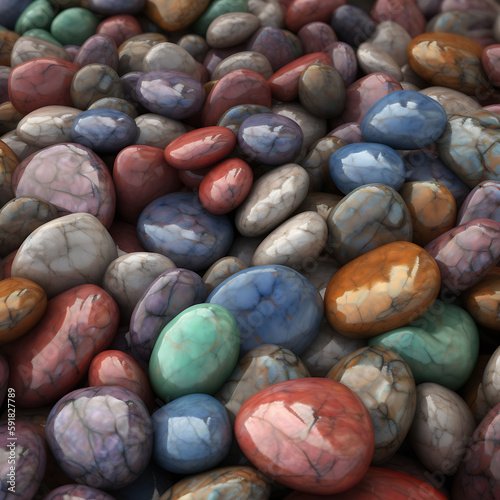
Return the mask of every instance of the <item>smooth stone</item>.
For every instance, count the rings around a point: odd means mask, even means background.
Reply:
[[[361,127],[361,132],[364,139],[369,142],[376,142],[388,145],[396,149],[423,149],[429,146],[440,138],[447,124],[447,116],[443,107],[433,99],[418,92],[407,90],[394,92],[378,100],[370,109],[364,117]]]
[[[245,155],[251,159],[267,165],[282,165],[292,161],[301,150],[303,142],[303,133],[301,127],[290,118],[272,113],[262,113],[253,115],[243,121],[238,133],[238,143]]]
[[[398,64],[389,54],[379,47],[373,44],[364,41],[358,48],[356,54],[358,61],[359,68],[366,74],[370,74],[376,72],[381,72],[389,75],[401,82],[403,79],[403,75]]]
[[[484,50],[481,59],[483,68],[491,84],[497,87],[500,87],[500,44],[496,44],[488,46]]]
[[[0,141],[10,148],[16,157],[17,161],[21,161],[27,158],[31,155],[41,150],[35,146],[30,146],[20,140],[14,129],[13,131],[7,133],[0,137]],[[19,120],[23,117],[20,115]]]
[[[246,269],[248,266],[239,259],[231,256],[227,256],[220,259],[213,264],[205,273],[202,278],[205,284],[208,294],[212,291],[221,283],[226,279],[240,271]]]
[[[206,39],[210,47],[217,48],[226,48],[234,46],[244,42],[252,36],[260,27],[260,22],[257,16],[248,12],[232,12],[222,14],[214,19],[209,26],[206,33]]]
[[[484,180],[499,180],[500,169],[497,173],[500,162],[500,116],[484,110],[471,111],[450,116],[444,132],[438,143],[439,158],[470,188],[474,188],[478,183]]]
[[[331,21],[332,15],[337,9],[345,4],[345,0],[325,0],[319,3],[311,0],[292,0],[288,5],[285,11],[285,25],[291,32],[296,32],[305,25],[311,22],[319,21],[327,23]]]
[[[200,276],[192,271],[177,268],[166,271],[156,278],[136,304],[130,322],[130,342],[135,359],[139,361],[142,366],[147,366],[156,341],[164,327],[179,314],[189,307],[201,303],[206,299],[207,293],[206,287]]]
[[[178,40],[177,44],[188,52],[197,62],[203,63],[204,59],[208,52],[209,52],[210,48],[206,40],[202,36],[192,33],[190,33],[183,36]]]
[[[50,27],[50,32],[61,44],[65,45],[72,44],[81,45],[91,36],[95,34],[99,22],[99,18],[89,10],[79,7],[73,7],[62,11],[55,16]]]
[[[18,1],[10,0],[5,1],[7,2],[2,2],[0,9],[0,13],[2,20],[2,24],[4,27],[4,29],[13,30],[17,21],[19,17],[25,9],[27,7],[31,4],[33,0],[16,0]]]
[[[245,354],[250,350],[260,345],[272,343],[288,349],[298,355],[310,344],[318,330],[323,312],[323,305],[319,294],[310,282],[298,272],[286,266],[270,265],[249,268],[232,275],[215,288],[207,298],[207,303],[224,305],[234,316],[238,323],[241,336],[241,355]]]
[[[118,48],[119,60],[119,66],[118,73],[123,76],[130,72],[142,72],[144,58],[151,48],[152,47],[160,43],[167,42],[167,38],[164,34],[147,32],[142,34],[142,32],[124,41]]]
[[[383,184],[367,184],[353,190],[338,203],[330,213],[327,220],[328,230],[328,236],[327,249],[339,263],[343,265],[371,251],[389,243],[397,241],[412,241],[412,229],[410,212],[400,195],[392,188]]]
[[[367,41],[383,50],[393,58],[400,67],[408,63],[407,47],[412,39],[411,35],[406,30],[402,25],[394,21],[386,20],[375,26],[375,29]]]
[[[226,500],[252,500],[256,499],[267,500],[271,492],[271,486],[268,479],[263,474],[253,467],[236,465],[226,467],[216,468],[204,473],[185,478],[178,482],[163,495],[162,500],[180,500],[188,495],[196,495],[209,498],[213,495],[219,496],[223,495]]]
[[[116,489],[129,485],[137,479],[147,466],[152,453],[153,441],[153,426],[149,413],[140,398],[128,390],[115,386],[113,387],[93,387],[78,389],[66,395],[55,404],[48,417],[45,429],[46,438],[50,449],[64,473],[74,480],[84,484],[103,489]],[[76,438],[81,444],[75,448],[74,443]]]
[[[212,75],[212,80],[218,80],[232,71],[239,69],[244,69],[254,71],[267,79],[271,77],[273,73],[271,66],[267,58],[263,55],[257,52],[247,51],[243,51],[232,55],[222,60],[215,68]]]
[[[11,53],[16,42],[20,38],[19,34],[13,31],[5,30],[0,31],[0,65],[10,66],[10,61]]]
[[[0,140],[0,206],[3,207],[4,205],[15,197],[12,185],[12,177],[15,169],[19,163],[19,159],[11,148],[2,140]]]
[[[445,185],[435,181],[417,181],[403,184],[399,191],[399,193],[407,206],[411,216],[413,232],[413,242],[423,247],[442,234],[450,230],[454,227],[457,213],[455,198],[451,192]]]
[[[298,96],[301,103],[304,108],[315,116],[327,119],[334,118],[340,115],[344,111],[345,95],[345,87],[341,76],[336,69],[328,65],[316,63],[309,66],[301,73],[298,84]]]
[[[463,93],[463,92],[442,86],[430,86],[420,90],[421,93],[430,97],[438,102],[445,110],[448,116],[458,114],[466,113],[481,109],[481,106],[476,99]]]
[[[153,457],[156,463],[169,472],[180,474],[193,474],[210,470],[221,462],[229,451],[232,440],[232,429],[228,414],[224,406],[213,397],[205,394],[187,394],[163,406],[152,415],[154,427],[154,448]]]
[[[16,404],[22,407],[31,408],[53,403],[73,389],[85,375],[93,357],[108,346],[116,333],[118,326],[118,308],[110,295],[97,285],[80,285],[64,292],[48,301],[45,313],[35,327],[17,340],[8,344],[4,348],[9,363],[10,371],[9,383],[16,393]]]
[[[187,51],[178,45],[170,42],[162,42],[151,47],[144,58],[142,69],[144,73],[155,71],[174,71],[189,75],[197,80],[201,79],[197,62]]]
[[[500,355],[500,351],[497,347],[489,358],[484,370],[482,378],[482,389],[486,401],[491,408],[498,404],[500,401],[500,385],[498,381],[498,368]]]
[[[113,220],[115,209],[115,190],[109,170],[102,160],[93,152],[84,146],[68,143],[64,143],[50,146],[30,156],[19,164],[12,182],[16,197],[33,196],[43,199],[55,206],[61,214],[72,213],[87,213],[95,216],[105,227],[109,227]]]
[[[440,285],[439,268],[430,255],[420,247],[410,242],[397,241],[379,247],[359,257],[345,265],[335,273],[329,284],[325,294],[325,315],[335,331],[347,336],[358,338],[369,338],[402,326],[422,315],[438,296]]]
[[[49,31],[42,29],[36,28],[26,30],[25,35],[30,36],[41,39],[56,45],[62,47],[67,51],[68,55],[70,55],[70,51],[66,49],[71,46],[69,45],[63,46]]]
[[[293,380],[310,376],[308,370],[299,358],[289,350],[272,344],[255,347],[240,359],[235,369],[215,396],[224,406],[228,412],[232,423],[244,402],[258,392],[274,384],[287,380]]]
[[[462,461],[467,448],[467,444],[475,429],[476,425],[471,411],[465,402],[457,393],[438,384],[426,382],[417,386],[417,408],[409,435],[409,441],[417,457],[428,470],[447,475],[453,475]]]
[[[75,118],[71,131],[71,136],[73,141],[83,145],[94,151],[101,153],[117,153],[134,142],[137,132],[137,127],[134,120],[127,114],[111,109],[96,109],[84,111]]]
[[[135,140],[135,144],[140,145],[145,145],[157,148],[164,149],[175,139],[181,136],[187,132],[185,125],[181,122],[156,113],[146,113],[138,116],[135,120],[137,127],[137,136]]]
[[[71,81],[79,69],[72,63],[51,57],[42,57],[21,64],[12,69],[9,79],[9,100],[19,113],[25,115],[39,108],[50,105],[73,106],[70,91]]]
[[[296,33],[301,43],[303,52],[307,54],[318,52],[326,52],[330,45],[338,40],[337,36],[332,27],[327,23],[316,21],[317,22],[312,22],[305,25]]]
[[[136,227],[137,226],[115,219],[109,228],[109,232],[113,239],[117,247],[118,256],[126,253],[146,251],[139,241],[137,234]]]
[[[149,376],[154,391],[162,399],[167,402],[185,395],[198,393],[213,394],[220,388],[235,367],[238,357],[240,342],[240,334],[237,321],[228,309],[216,303],[193,305],[179,314],[164,327],[155,344],[149,363]]]
[[[397,191],[401,188],[405,179],[405,169],[403,160],[396,151],[387,145],[381,144],[377,141],[346,145],[331,154],[329,161],[329,171],[332,179],[338,189],[346,195],[366,184],[382,184],[390,187]]]
[[[387,349],[376,346],[369,346],[358,349],[339,361],[325,377],[339,382],[351,389],[361,400],[369,412],[374,427],[375,449],[371,462],[375,465],[383,463],[393,456],[401,446],[409,431],[413,421],[417,402],[415,381],[409,366],[399,355]]]
[[[443,288],[448,294],[457,295],[475,285],[484,278],[500,259],[500,223],[489,219],[476,219],[470,222],[456,227],[443,234],[429,243],[425,248],[434,259],[439,267]]]
[[[9,143],[5,138],[11,135],[15,135],[15,130],[17,125],[24,115],[19,112],[14,107],[10,101],[4,101],[0,106],[0,132],[5,134],[0,137],[1,141],[7,144]],[[14,151],[17,148],[13,148]]]
[[[258,29],[246,44],[246,50],[259,52],[268,59],[274,72],[291,62],[296,58],[291,41],[284,30],[269,26]]]
[[[53,205],[39,198],[31,197],[18,197],[13,199],[5,204],[0,210],[0,257],[4,257],[8,254],[17,249],[28,236],[38,227],[58,217],[58,211]]]
[[[261,105],[271,109],[271,92],[268,84],[265,78],[253,71],[245,69],[240,69],[231,72],[219,80],[211,90],[203,105],[201,118],[203,126],[213,126],[217,124],[224,113],[234,106],[241,105],[252,104]]]
[[[238,231],[241,235],[251,237],[265,235],[284,221],[297,209],[304,199],[308,191],[309,183],[309,178],[305,169],[295,164],[286,164],[270,171],[254,182],[249,194],[242,204],[238,207],[235,217],[235,224]]]
[[[201,109],[205,95],[202,87],[199,81],[191,76],[177,71],[152,71],[141,76],[137,82],[137,97],[140,103],[150,112],[159,114],[172,119],[178,120],[194,116]]]
[[[200,17],[200,16],[206,9],[209,4],[209,0],[147,0],[146,7],[144,12],[148,18],[164,30],[169,31],[175,31],[180,30],[189,26]]]
[[[233,239],[233,228],[228,218],[223,215],[215,215],[210,213],[203,208],[196,194],[180,192],[166,195],[156,199],[147,206],[140,215],[137,226],[139,239],[145,248],[149,251],[162,254],[172,259],[178,266],[197,271],[206,269],[217,260],[225,255]]]
[[[55,6],[47,0],[36,0],[27,6],[17,20],[15,26],[15,31],[21,35],[33,28],[37,28],[47,30],[49,29],[52,21],[55,16],[56,12]]]
[[[206,33],[208,28],[213,21],[221,15],[233,12],[248,12],[248,0],[215,0],[208,5],[208,6],[195,21],[192,26],[193,31],[202,37],[206,37]]]
[[[81,68],[89,64],[98,64],[105,65],[112,68],[116,73],[118,70],[119,59],[117,47],[110,36],[103,34],[95,34],[88,38],[81,46],[72,62],[78,67]]]
[[[369,345],[378,345],[392,350],[401,356],[410,366],[417,384],[425,382],[433,382],[453,390],[460,388],[468,379],[472,371],[477,358],[479,347],[479,337],[477,328],[471,316],[463,308],[436,300],[419,319],[413,321],[406,326],[400,327],[369,339]]]
[[[422,33],[425,29],[426,21],[416,2],[408,2],[405,0],[377,0],[370,10],[370,17],[377,23],[389,20],[396,22],[402,26],[410,35],[413,38]]]
[[[141,212],[149,203],[162,196],[179,190],[181,186],[177,171],[165,162],[163,149],[142,145],[138,146],[129,146],[120,151],[115,160],[113,167],[113,178],[116,194],[117,211],[123,220],[132,224],[136,224]]]
[[[116,302],[119,308],[120,314],[120,322],[129,324],[128,323],[136,305],[150,285],[164,272],[176,267],[176,265],[168,258],[160,254],[147,252],[132,252],[119,257],[111,262],[107,268],[103,277],[102,286],[113,298]]]
[[[251,261],[251,266],[261,266],[275,264],[288,266],[301,272],[319,257],[327,242],[328,228],[324,218],[316,212],[310,211],[304,211],[292,217],[272,231],[260,244],[255,251]]]
[[[500,431],[500,423],[499,419],[500,411],[500,404],[490,410],[475,430],[467,447],[465,456],[454,479],[452,491],[454,500],[464,500],[475,497],[479,493],[484,500],[494,500],[496,493],[499,476],[496,466],[498,448],[496,444]]]
[[[261,105],[250,104],[246,105],[242,105],[238,105],[231,108],[224,112],[217,124],[217,126],[221,126],[231,129],[237,138],[237,136],[242,123],[245,119],[255,114],[262,113],[270,113],[271,109]]]
[[[328,53],[332,60],[333,66],[339,73],[343,81],[346,88],[352,84],[356,79],[358,67],[355,51],[348,43],[338,41],[340,42],[333,42]]]
[[[324,52],[314,52],[316,53],[307,54],[298,58],[282,67],[274,73],[268,80],[268,84],[274,99],[283,102],[293,101],[297,99],[299,95],[299,82],[302,74],[310,65],[314,64],[333,65],[331,60]]]
[[[311,494],[332,495],[347,490],[358,482],[367,471],[374,449],[374,434],[369,413],[356,395],[341,383],[326,379],[314,378],[303,378],[278,383],[260,391],[245,402],[238,413],[235,423],[235,436],[243,452],[260,471],[284,486]]]
[[[44,440],[39,434],[35,426],[18,418],[12,427],[11,421],[0,426],[0,447],[3,452],[0,461],[2,472],[3,493],[4,498],[33,498],[41,484],[45,475],[48,457]],[[13,471],[9,467],[14,467],[16,479],[11,479],[13,475],[7,475]],[[8,489],[12,480],[14,484],[14,493]],[[11,439],[14,434],[15,440]]]
[[[13,341],[29,332],[41,319],[45,312],[47,304],[47,297],[45,291],[36,283],[28,279],[11,277],[0,281],[0,345]]]
[[[71,129],[76,118],[81,112],[81,110],[73,107],[63,106],[46,106],[31,112],[21,119],[17,126],[16,131],[18,137],[28,145],[36,146],[42,148],[65,142],[71,142]]]
[[[10,60],[10,63],[13,68],[27,61],[44,57],[51,57],[71,62],[70,56],[64,48],[47,41],[33,36],[23,35],[15,43],[12,49]]]
[[[84,213],[77,213],[64,216],[47,223],[34,230],[22,244],[17,252],[12,265],[12,276],[28,278],[40,284],[50,298],[75,286],[87,283],[100,284],[108,264],[118,256],[116,246],[105,227],[92,215]]]
[[[408,56],[410,65],[414,72],[432,85],[448,87],[462,92],[468,95],[474,95],[485,91],[487,86],[487,80],[481,65],[482,46],[469,39],[455,34],[433,32],[435,33],[425,33],[415,37],[408,46]]]
[[[484,218],[491,219],[500,222],[500,181],[482,181],[470,192],[461,207],[457,219],[457,226],[471,221],[475,219]]]
[[[205,209],[214,214],[225,214],[230,212],[242,204],[249,193],[253,183],[253,172],[250,166],[243,160],[236,158],[230,158],[219,163],[212,168],[203,178],[199,187],[199,193],[200,201]]]
[[[92,487],[83,485],[72,484],[68,485],[64,485],[50,491],[44,498],[44,500],[59,500],[62,498],[69,498],[81,500],[112,500],[115,498],[103,491]]]
[[[88,8],[95,13],[109,16],[117,14],[138,14],[142,11],[146,4],[146,0],[121,0],[118,2],[111,2],[108,0],[87,0]]]
[[[93,102],[89,107],[88,105],[88,110],[105,109],[110,109],[118,111],[126,114],[134,119],[138,116],[135,106],[130,103],[124,99],[116,97],[105,97]]]
[[[498,313],[498,309],[500,301],[500,276],[493,272],[491,272],[478,283],[461,294],[464,306],[468,313],[473,317],[477,324],[486,328],[496,331],[500,331],[500,316]]]
[[[358,6],[352,5],[342,5],[333,12],[330,23],[339,39],[353,47],[356,48],[370,37],[376,28],[376,23],[374,23],[366,11]]]
[[[117,386],[126,389],[140,397],[149,411],[153,411],[155,405],[153,392],[146,374],[136,361],[129,355],[123,352],[115,350],[105,350],[94,356],[88,370],[88,381],[90,386]]]
[[[461,205],[469,193],[469,189],[463,181],[441,161],[436,153],[426,150],[420,151],[410,151],[403,154],[403,159],[405,163],[406,173],[406,182],[427,181],[436,181],[446,186],[455,198],[458,209]]]
[[[196,170],[210,166],[222,160],[230,154],[236,144],[236,137],[231,131],[224,127],[216,126],[204,127],[191,131],[172,141],[165,149],[164,155],[166,163],[179,170]]]

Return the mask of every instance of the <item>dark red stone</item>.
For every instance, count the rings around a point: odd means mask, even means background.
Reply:
[[[114,221],[108,230],[119,250],[120,250],[126,253],[139,252],[144,252],[146,251],[140,242],[137,233],[136,226],[125,222],[120,221],[115,219]]]
[[[426,24],[426,20],[415,0],[377,0],[373,6],[370,13],[373,20],[379,23],[390,20],[399,24],[406,29],[412,38],[424,32]]]
[[[286,9],[285,18],[285,24],[288,29],[295,32],[310,22],[319,21],[329,23],[333,13],[337,8],[346,4],[345,0],[293,0]]]
[[[491,84],[495,85],[496,87],[500,87],[500,44],[495,44],[487,47],[483,50],[481,59],[484,70]]]
[[[117,15],[108,17],[105,19],[98,25],[96,33],[99,34],[104,34],[110,36],[118,48],[125,41],[134,36],[141,34],[143,31],[139,22],[134,16],[126,14],[122,15]]]

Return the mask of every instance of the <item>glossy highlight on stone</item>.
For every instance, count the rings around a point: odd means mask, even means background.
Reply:
[[[368,468],[374,449],[374,439],[373,428],[368,412],[358,397],[344,385],[331,380],[316,378],[302,378],[278,383],[258,392],[244,403],[235,420],[235,435],[239,445],[246,456],[258,469],[279,483],[293,489],[311,494],[333,495],[349,489],[362,479]]]

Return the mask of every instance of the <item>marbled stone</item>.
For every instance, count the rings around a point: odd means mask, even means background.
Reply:
[[[366,473],[374,450],[374,434],[369,414],[359,398],[343,384],[328,379],[312,378],[302,378],[278,383],[260,391],[245,402],[238,413],[235,423],[235,436],[243,452],[258,469],[279,483],[293,489],[311,494],[331,495],[347,490],[356,484]]]
[[[117,46],[110,36],[103,34],[95,34],[86,40],[80,48],[73,61],[73,64],[80,68],[90,64],[96,64],[105,65],[111,68],[116,72],[118,71],[118,64],[119,60]]]
[[[500,181],[482,181],[470,192],[461,207],[457,219],[457,226],[479,218],[486,218],[495,220],[500,222]]]
[[[155,344],[149,363],[149,376],[153,389],[157,395],[167,402],[185,395],[198,393],[213,394],[220,388],[235,367],[238,357],[240,342],[240,335],[237,321],[228,309],[214,303],[193,305],[179,314],[165,326]]]
[[[156,71],[164,71],[168,72],[173,71],[182,73],[184,75],[188,75],[199,81],[201,76],[198,64],[194,58],[184,49],[178,45],[170,42],[163,42],[152,46],[145,56],[141,70],[145,73]]]
[[[227,127],[237,136],[242,123],[245,119],[255,114],[262,113],[270,113],[271,109],[261,105],[251,104],[235,106],[227,110],[220,118],[217,124],[218,126]]]
[[[401,67],[408,63],[407,46],[410,42],[412,37],[402,25],[394,21],[388,20],[379,23],[367,41],[379,47],[391,56],[397,63]]]
[[[49,492],[44,498],[44,500],[64,500],[68,498],[76,500],[112,500],[115,498],[101,490],[89,486],[74,484],[61,486]]]
[[[425,30],[425,18],[419,8],[416,1],[412,0],[377,0],[370,11],[371,18],[376,22],[381,22],[389,20],[396,22],[405,28],[411,37],[415,37]]]
[[[500,350],[497,348],[490,357],[484,369],[482,380],[482,389],[484,397],[490,408],[491,408],[500,403],[499,363],[500,359]]]
[[[155,23],[163,29],[167,31],[176,31],[187,27],[193,23],[205,10],[209,4],[209,0],[147,0],[145,14]]]
[[[369,74],[377,72],[381,72],[389,75],[401,82],[403,79],[403,75],[399,65],[390,55],[381,48],[368,42],[363,42],[358,48],[356,54],[358,61],[359,68],[363,71],[364,74]]]
[[[319,21],[308,23],[301,28],[297,33],[297,35],[301,43],[303,52],[307,54],[318,52],[326,52],[328,48],[330,48],[331,44],[337,41],[337,36],[332,27],[327,23]]]
[[[465,308],[474,319],[478,325],[497,331],[500,331],[500,316],[498,312],[500,303],[500,277],[497,273],[492,271],[478,283],[461,294],[461,296]]]
[[[346,4],[344,0],[324,0],[320,3],[310,0],[292,0],[287,7],[285,13],[285,24],[288,29],[295,32],[307,24],[314,21],[329,22],[336,9]]]
[[[63,47],[37,37],[24,35],[15,42],[10,55],[10,63],[13,68],[25,62],[44,57],[51,57],[71,62],[71,59],[68,53]]]
[[[190,33],[183,36],[178,40],[177,44],[184,49],[198,62],[202,63],[210,48],[205,38],[199,35],[192,33]]]
[[[244,42],[251,37],[260,26],[260,22],[257,16],[248,12],[232,12],[223,14],[214,19],[208,27],[206,34],[206,39],[210,47],[217,48],[225,48],[234,46]]]
[[[241,355],[245,354],[251,349],[260,345],[272,343],[288,349],[298,355],[307,347],[317,333],[323,313],[323,305],[320,296],[311,283],[298,272],[286,266],[270,265],[249,268],[232,275],[213,290],[207,299],[208,304],[221,304],[232,313],[238,323],[241,336]]]
[[[471,410],[477,426],[485,416],[492,407],[487,402],[484,394],[483,385],[483,373],[490,356],[486,354],[479,354],[478,358],[471,375],[464,386],[461,392],[465,401]]]
[[[355,51],[350,45],[344,42],[333,42],[328,53],[332,60],[333,66],[339,73],[343,81],[346,88],[354,82],[356,78],[358,67]]]
[[[448,115],[460,114],[482,109],[481,106],[477,100],[473,97],[469,96],[458,90],[456,90],[443,86],[427,86],[420,91],[421,93],[430,97],[437,101],[444,108]]]
[[[292,61],[296,58],[291,41],[284,30],[269,26],[265,27],[260,27],[246,44],[246,50],[255,51],[264,55],[269,61],[273,70],[276,71]]]
[[[88,108],[88,110],[103,109],[110,109],[118,111],[126,114],[132,118],[135,119],[138,115],[136,108],[134,105],[124,99],[116,97],[104,97],[92,103]]]
[[[119,68],[118,73],[122,76],[130,72],[142,72],[144,58],[150,49],[154,46],[160,43],[167,42],[167,38],[164,34],[147,32],[135,35],[125,41],[118,47],[119,57]]]
[[[145,145],[157,148],[164,149],[174,140],[187,132],[185,125],[181,122],[156,113],[146,113],[140,115],[135,119],[138,131],[135,144],[140,145]]]
[[[358,6],[352,5],[342,5],[333,12],[330,23],[340,40],[356,48],[370,37],[376,28],[376,24],[370,18],[367,12]]]
[[[491,84],[497,87],[500,87],[500,44],[496,44],[488,46],[484,50],[481,59],[483,68]]]
[[[479,338],[477,328],[471,316],[464,310],[455,305],[436,300],[425,312],[421,317],[404,326],[375,337],[369,340],[369,345],[378,345],[392,350],[401,356],[409,364],[417,383],[428,382],[433,382],[454,390],[460,388],[468,379],[472,371],[477,358],[479,346]]]

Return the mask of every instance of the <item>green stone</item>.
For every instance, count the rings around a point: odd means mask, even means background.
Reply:
[[[88,10],[83,8],[76,7],[64,10],[53,19],[50,29],[52,35],[63,45],[81,45],[91,36],[95,34],[99,23],[99,18],[94,14]]]
[[[5,26],[0,25],[0,31],[7,31],[7,28],[3,27]]]
[[[34,2],[27,6],[25,10],[22,12],[15,25],[15,31],[22,35],[27,31],[33,29],[49,30],[52,21],[55,15],[55,10],[52,4],[47,0],[35,0]]]
[[[211,3],[201,16],[192,25],[192,30],[199,35],[205,37],[209,26],[214,19],[223,14],[234,12],[248,12],[248,0],[216,0],[212,3]]]
[[[23,36],[29,36],[42,39],[49,42],[62,47],[62,44],[51,35],[48,31],[41,29],[32,29],[25,32]]]
[[[436,300],[423,316],[408,325],[371,338],[367,344],[381,346],[396,352],[409,364],[417,384],[425,382],[434,382],[454,390],[460,388],[468,379],[475,365],[479,350],[479,334],[473,318],[462,308]]]
[[[240,336],[237,322],[233,315],[224,307],[214,304],[197,304],[183,311],[165,326],[155,344],[149,364],[149,374],[153,389],[158,396],[167,402],[178,397],[194,393],[214,394],[224,383],[236,365],[240,349]]]

